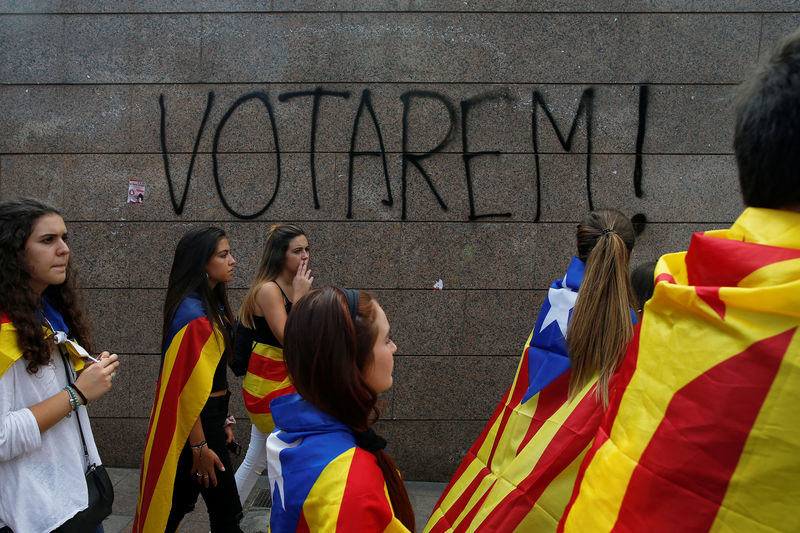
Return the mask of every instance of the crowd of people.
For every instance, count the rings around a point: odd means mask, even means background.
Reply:
[[[800,498],[800,435],[797,425],[800,352],[800,37],[799,30],[782,42],[768,61],[741,89],[733,144],[746,208],[730,229],[694,234],[689,249],[629,271],[635,236],[630,220],[615,208],[592,211],[576,228],[576,251],[563,276],[551,285],[512,382],[482,434],[470,449],[435,508],[424,531],[799,531],[796,505]],[[175,250],[163,310],[160,371],[145,444],[133,532],[174,532],[201,495],[207,505],[211,532],[239,532],[243,503],[266,467],[272,495],[270,531],[415,532],[415,515],[398,469],[386,451],[387,442],[371,428],[379,418],[378,395],[392,387],[394,345],[386,312],[369,292],[332,287],[312,288],[309,239],[299,226],[277,223],[269,229],[255,277],[237,313],[230,306],[227,289],[236,264],[226,232],[216,227],[194,228],[181,237]],[[102,530],[102,516],[91,513],[97,497],[90,478],[101,466],[85,406],[109,392],[120,369],[117,355],[104,351],[95,356],[61,213],[41,201],[23,199],[0,202],[0,533]],[[228,367],[244,378],[241,392],[253,427],[245,459],[234,474],[230,455],[238,452],[229,405]]]

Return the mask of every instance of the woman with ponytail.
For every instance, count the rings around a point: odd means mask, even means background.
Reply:
[[[611,209],[599,209],[589,214],[577,228],[577,257],[573,257],[564,276],[551,285],[534,327],[524,348],[515,378],[482,434],[469,451],[433,512],[425,532],[466,530],[555,532],[560,517],[567,504],[575,482],[578,467],[599,426],[623,351],[633,334],[634,306],[628,264],[635,239],[632,224],[621,212]]]
[[[296,392],[273,400],[271,406],[276,428],[267,441],[269,478],[272,496],[271,533],[286,533],[298,531],[353,532],[406,532],[415,530],[414,514],[405,487],[391,458],[384,450],[387,442],[369,428],[379,417],[377,395],[392,386],[393,355],[397,348],[389,334],[389,324],[383,310],[369,293],[329,287],[312,291],[294,305],[285,327],[284,358]]]
[[[631,222],[617,210],[601,209],[589,214],[577,230],[577,243],[579,259],[585,263],[585,270],[567,332],[567,346],[571,368],[569,384],[569,399],[573,398],[589,381],[597,380],[596,393],[605,408],[608,404],[609,381],[619,365],[623,351],[633,335],[633,323],[632,310],[636,304],[629,275],[629,262],[635,238]]]
[[[234,357],[230,366],[237,376],[244,375],[243,388],[244,403],[252,423],[250,441],[246,455],[235,476],[238,493],[243,505],[260,475],[266,467],[266,438],[274,428],[269,403],[276,397],[294,392],[284,365],[282,351],[285,324],[292,305],[310,290],[313,280],[308,265],[310,251],[307,237],[301,228],[290,224],[273,224],[269,229],[260,262],[253,282],[239,310]]]

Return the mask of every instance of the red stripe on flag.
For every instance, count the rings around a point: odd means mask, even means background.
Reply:
[[[390,523],[393,515],[384,491],[385,484],[383,476],[374,456],[361,448],[355,447],[337,519],[336,532],[347,533],[359,531],[375,531],[382,532]]]
[[[522,441],[516,451],[516,455],[518,455],[543,425],[568,399],[568,389],[571,370],[568,370],[542,389],[538,394],[537,407],[533,415],[531,423]]]
[[[273,381],[279,382],[286,378],[288,374],[285,364],[283,360],[275,360],[253,352],[250,357],[247,372],[256,376]]]
[[[720,299],[719,292],[720,287],[704,286],[696,286],[695,290],[698,296],[710,306],[718,315],[720,319],[724,319],[726,308],[726,304]]]
[[[311,533],[303,509],[301,512],[299,519],[297,528],[295,533]]]
[[[567,505],[557,528],[557,533],[563,533],[565,520],[569,513],[579,493],[580,486],[588,466],[593,459],[598,449],[608,440],[612,426],[619,410],[621,399],[635,372],[638,359],[639,344],[641,325],[648,318],[644,315],[641,323],[634,325],[633,336],[628,346],[622,362],[613,378],[616,382],[616,386],[609,391],[610,395],[609,404],[591,447],[581,463],[571,497]]]
[[[189,323],[186,327],[167,385],[162,403],[162,409],[158,414],[158,420],[154,435],[148,464],[143,466],[147,469],[148,474],[145,485],[142,489],[142,500],[140,516],[141,521],[147,515],[158,478],[158,473],[162,468],[174,434],[177,423],[178,411],[175,407],[178,405],[178,400],[201,354],[203,347],[213,332],[207,317],[201,317]]]
[[[446,511],[444,512],[442,517],[437,522],[436,527],[432,528],[428,533],[437,533],[445,531],[454,524],[479,486],[490,472],[487,468],[483,467],[475,476],[466,488]],[[462,466],[468,465],[475,458],[470,451],[462,463]],[[456,480],[460,478],[460,475],[454,475],[451,484]],[[450,489],[449,485],[442,495],[448,494]],[[437,506],[441,505],[441,500]]]
[[[492,449],[487,462],[487,466],[491,464],[491,460],[495,452],[503,430],[514,406],[519,405],[529,385],[529,373],[528,364],[529,346],[523,352],[519,368],[519,373],[516,381],[512,386],[516,385],[516,388],[509,387],[478,438],[472,446],[452,477],[448,485],[440,497],[434,509],[440,508],[443,500],[450,492],[473,461],[478,461],[477,454],[484,444],[491,429],[502,413],[503,420],[495,436]],[[430,533],[445,531],[451,524],[446,524],[444,529],[438,528],[443,519],[453,523],[462,512],[469,500],[480,483],[490,471],[485,466],[476,476],[453,504],[449,506],[435,528],[431,529]]]
[[[245,405],[248,412],[255,414],[264,414],[271,413],[270,402],[277,397],[296,392],[296,390],[292,384],[285,387],[274,391],[262,398],[253,395],[243,389],[243,396]]]
[[[491,467],[493,458],[496,452],[497,447],[513,410],[513,408],[519,405],[529,385],[529,374],[528,361],[530,346],[525,349],[522,361],[519,368],[519,375],[515,384],[516,387],[511,395],[508,403],[500,404],[504,406],[503,415],[494,440],[491,451],[488,457],[487,466]]]
[[[613,531],[706,531],[712,526],[753,425],[775,378],[797,327],[775,336],[756,342],[744,351],[722,362],[696,378],[675,393],[660,424],[641,457],[628,485]]]
[[[661,282],[665,282],[675,284],[675,280],[673,276],[667,273],[663,273],[658,275],[655,279],[655,284],[657,284]]]
[[[496,483],[496,479],[488,489],[481,497],[465,516],[463,521],[459,525],[458,527],[454,528],[453,533],[456,533],[466,531],[469,526],[474,519],[476,514],[483,505],[484,502],[495,485]]]
[[[515,527],[527,516],[531,509],[554,479],[568,467],[588,446],[595,435],[603,414],[602,406],[597,399],[592,388],[572,411],[550,441],[530,474],[517,485],[517,489],[513,491],[499,504],[492,510],[476,531],[510,531]]]
[[[743,279],[756,270],[777,262],[800,258],[800,250],[711,237],[696,232],[692,238],[685,258],[689,285],[700,286],[718,286],[735,287]]]

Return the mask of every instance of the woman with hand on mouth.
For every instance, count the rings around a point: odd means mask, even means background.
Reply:
[[[162,365],[144,454],[134,532],[175,532],[184,515],[193,510],[198,495],[202,494],[208,510],[212,532],[238,533],[242,512],[226,445],[233,440],[232,428],[227,424],[229,396],[226,373],[232,354],[232,317],[227,295],[227,283],[231,281],[235,263],[225,231],[211,226],[188,231],[178,243],[168,282],[162,333]]]
[[[269,228],[261,259],[253,282],[239,310],[235,352],[231,367],[237,376],[245,375],[243,386],[244,400],[252,423],[250,443],[245,458],[235,475],[240,498],[243,505],[258,478],[266,467],[266,438],[274,428],[269,404],[275,398],[295,391],[287,375],[282,353],[285,323],[293,304],[309,291],[313,282],[308,265],[310,251],[307,237],[301,228],[290,224],[274,224]]]
[[[90,334],[77,289],[76,274],[71,262],[64,220],[55,208],[33,199],[21,199],[0,203],[0,481],[0,532],[48,532],[62,526],[89,504],[85,473],[91,464],[100,464],[85,406],[109,392],[119,362],[116,354],[102,353],[94,363],[85,361],[77,349],[67,350],[66,345],[90,347]],[[102,531],[101,518],[90,530]]]

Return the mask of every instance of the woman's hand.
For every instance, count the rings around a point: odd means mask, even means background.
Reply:
[[[112,376],[119,365],[117,354],[110,354],[106,351],[99,355],[99,362],[86,366],[75,381],[75,384],[86,397],[87,401],[91,402],[101,397],[109,391],[111,387],[113,378]]]
[[[216,472],[215,467],[221,471],[225,471],[224,467],[216,453],[206,445],[198,450],[192,450],[193,460],[193,464],[191,474],[195,476],[198,483],[203,484],[206,488],[209,487],[209,481],[213,486],[217,486]]]
[[[310,270],[307,270],[307,260],[303,260],[300,265],[293,280],[293,302],[297,302],[299,299],[310,291],[314,279],[310,274]]]

